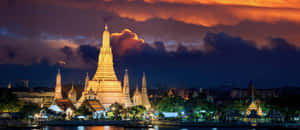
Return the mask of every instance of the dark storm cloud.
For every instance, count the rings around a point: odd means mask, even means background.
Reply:
[[[186,47],[179,45],[176,52],[161,53],[157,54],[158,50],[154,47],[143,49],[145,51],[132,51],[123,57],[120,64],[125,64],[129,66],[129,70],[134,70],[140,72],[144,71],[151,72],[151,76],[154,81],[177,83],[181,84],[210,85],[214,81],[215,84],[220,84],[223,82],[230,82],[237,83],[237,85],[248,82],[248,80],[255,80],[260,85],[278,85],[284,81],[291,81],[299,83],[296,76],[300,71],[298,67],[300,63],[297,59],[300,57],[300,52],[296,50],[293,44],[287,42],[281,38],[272,38],[269,42],[274,45],[272,49],[257,49],[252,43],[253,41],[244,40],[239,37],[234,37],[224,33],[216,33],[208,32],[205,36],[205,44],[210,46],[215,50],[208,53],[204,53],[200,51],[189,51]],[[155,53],[148,53],[148,49],[157,52]],[[138,69],[135,68],[137,63],[139,65]],[[266,87],[273,87],[271,86],[263,86]]]
[[[221,33],[217,33],[208,32],[205,37],[204,40],[205,44],[212,46],[212,47],[215,51],[211,53],[216,53],[220,55],[228,55],[242,53],[239,55],[247,53],[251,53],[256,54],[254,53],[258,50],[252,45],[254,44],[249,41],[244,40],[239,37],[234,37],[227,35],[229,34]],[[236,55],[233,55],[233,59],[234,57]]]
[[[166,52],[166,50],[165,46],[163,42],[158,41],[154,43],[155,48],[157,52],[164,53]]]
[[[150,43],[144,42],[132,42],[132,37],[126,37],[130,39],[130,45],[134,47],[138,46],[140,49],[129,49],[122,55],[115,55],[115,65],[118,77],[122,77],[122,73],[125,68],[129,69],[132,79],[139,79],[142,72],[148,73],[149,80],[152,84],[159,83],[167,83],[183,85],[198,85],[200,84],[207,87],[212,84],[220,84],[227,81],[239,84],[247,83],[250,79],[261,85],[265,85],[266,82],[276,84],[281,80],[285,81],[290,80],[297,84],[296,75],[300,73],[298,67],[300,64],[296,59],[300,57],[300,54],[292,43],[288,43],[284,38],[270,38],[269,41],[273,48],[258,49],[254,46],[253,41],[245,40],[239,37],[230,36],[226,33],[219,33],[207,32],[204,38],[204,44],[211,47],[212,51],[208,52],[204,52],[197,50],[190,50],[185,46],[178,43],[176,51],[168,52],[165,47],[165,43],[161,42]],[[91,45],[81,45],[76,48],[61,46],[58,50],[53,53],[46,52],[50,55],[59,54],[57,59],[66,59],[67,63],[70,62],[73,64],[79,64],[79,68],[87,68],[86,65],[90,65],[95,67],[97,62],[99,51],[98,47]],[[53,59],[47,57],[45,50],[50,51],[48,47],[43,48],[45,49],[39,49],[40,63],[44,60],[51,64]],[[17,59],[19,61],[24,58],[18,56],[23,52],[18,50],[30,50],[32,49],[21,48],[15,49],[16,55],[13,59]],[[127,45],[127,43],[114,43],[113,41],[114,37],[112,37],[112,47],[114,54],[119,48],[118,44],[122,44]],[[29,48],[36,45],[26,44]],[[74,61],[74,59],[82,59],[83,61]],[[71,60],[66,57],[59,57],[62,56],[70,56]],[[9,58],[8,53],[4,54]],[[125,37],[121,35],[117,37]],[[86,64],[80,64],[82,62]],[[36,55],[37,53],[31,54]]]
[[[73,51],[71,47],[66,46],[60,49],[63,53],[64,53],[68,60],[70,60],[73,55]]]
[[[296,46],[292,44],[287,42],[285,39],[281,38],[270,38],[270,43],[273,47],[275,50],[280,51],[284,51],[288,53],[288,52],[292,52],[291,53],[298,51],[297,50]]]
[[[97,62],[99,51],[95,46],[87,45],[81,45],[80,47],[79,45],[78,51],[79,53],[83,58],[86,63],[90,63],[90,62],[94,63],[98,63]]]
[[[78,48],[78,44],[75,44],[73,41],[60,39],[44,39],[35,37],[35,38],[30,37],[14,33],[7,30],[5,31],[1,30],[0,37],[1,42],[0,47],[0,64],[18,64],[31,65],[37,63],[43,63],[43,61],[47,61],[47,64],[54,65],[59,63],[63,63],[65,67],[74,68],[79,68],[84,66],[89,67],[90,65],[84,63],[82,57],[77,57],[80,55],[73,52]]]

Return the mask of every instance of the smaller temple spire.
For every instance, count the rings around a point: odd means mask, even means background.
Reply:
[[[8,87],[9,90],[11,87],[11,82],[9,82]]]
[[[138,85],[136,85],[136,89],[133,97],[133,101],[134,105],[143,105],[142,101],[142,97],[139,91]]]
[[[142,98],[142,102],[143,106],[145,106],[148,111],[151,107],[151,106],[148,96],[147,90],[147,86],[145,72],[143,72],[142,85],[142,92],[141,96]]]
[[[147,85],[146,80],[145,72],[143,72],[142,83],[142,91],[143,93],[147,93],[147,88],[146,85],[147,87],[146,83]]]
[[[132,104],[130,97],[130,91],[129,82],[128,71],[126,68],[125,71],[123,82],[123,88],[124,102],[125,107],[129,107],[133,105]]]
[[[135,95],[139,95],[140,94],[138,85],[136,85]]]
[[[55,91],[54,100],[58,99],[62,99],[63,98],[62,94],[62,90],[61,79],[60,69],[58,67],[58,72],[56,78],[56,82]]]
[[[87,71],[85,81],[84,91],[88,91],[87,88],[88,90],[88,86],[89,76]]]
[[[250,81],[249,85],[250,89],[251,101],[254,102],[255,100],[255,90],[253,81]]]
[[[130,92],[128,91],[129,89],[129,84],[128,71],[126,68],[125,71],[123,82],[123,94],[128,95],[126,94]],[[127,89],[128,89],[128,90],[127,91]]]
[[[72,81],[72,85],[71,89],[68,94],[68,98],[74,105],[76,103],[77,99],[77,94],[75,89],[74,86],[73,82]]]

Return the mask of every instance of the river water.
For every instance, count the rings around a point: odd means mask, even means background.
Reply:
[[[46,130],[269,130],[265,128],[261,129],[247,128],[208,128],[190,127],[162,127],[154,126],[154,128],[127,128],[115,126],[47,126],[41,129]]]

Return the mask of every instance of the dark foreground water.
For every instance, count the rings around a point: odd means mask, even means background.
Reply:
[[[270,130],[265,128],[260,129],[248,128],[208,128],[190,127],[160,127],[156,126],[153,128],[128,128],[113,126],[46,126],[46,127],[41,129],[46,130]]]

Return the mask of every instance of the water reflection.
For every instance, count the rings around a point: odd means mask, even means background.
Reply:
[[[44,130],[254,130],[251,128],[208,128],[190,127],[160,127],[156,125],[152,128],[127,128],[115,126],[47,126],[42,129]],[[268,130],[264,128],[260,129],[258,130]]]
[[[121,127],[111,126],[86,126],[84,130],[123,130],[125,129]]]
[[[79,126],[78,125],[77,130],[84,130],[84,126]]]
[[[45,126],[47,127],[43,128],[43,130],[124,130],[124,128],[123,127],[111,126]]]

